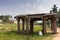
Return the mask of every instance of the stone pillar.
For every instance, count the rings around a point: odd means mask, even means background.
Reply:
[[[31,20],[30,23],[30,33],[33,33],[33,20]]]
[[[57,27],[56,22],[56,18],[52,18],[54,19],[51,19],[51,28],[53,33],[57,33]]]
[[[52,23],[53,20],[51,18],[51,31],[53,28],[53,21]]]
[[[20,18],[17,18],[17,29],[19,33],[20,31]]]
[[[24,21],[26,20],[22,19],[22,31],[24,31]]]
[[[29,27],[30,19],[28,18],[26,18],[26,32],[29,33]]]
[[[43,19],[43,27],[42,30],[43,28],[42,32],[44,36],[46,33],[46,19]]]

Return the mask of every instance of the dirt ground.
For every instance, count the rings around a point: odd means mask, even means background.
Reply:
[[[60,40],[60,28],[57,28],[57,32],[58,32],[53,39],[54,40]]]

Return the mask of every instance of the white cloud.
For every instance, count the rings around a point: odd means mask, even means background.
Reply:
[[[28,13],[28,14],[31,13],[32,14],[32,13],[44,13],[44,12],[46,13],[50,11],[54,4],[57,4],[58,7],[60,7],[60,0],[37,0],[37,1],[35,0],[33,2],[36,1],[34,4],[31,3],[30,2],[27,2],[24,4],[24,3],[21,3],[20,5],[18,5],[11,8],[8,7],[8,9],[7,8],[5,10],[3,10],[3,12],[2,12],[2,10],[0,11],[0,13],[3,13],[3,14],[6,13],[7,15],[8,13],[12,15],[18,15],[18,14],[27,14]],[[6,8],[4,7],[4,8]],[[31,0],[30,0],[31,1]],[[2,8],[3,9],[3,8]],[[9,9],[9,10],[8,10]]]
[[[46,1],[42,0],[42,4],[41,2],[41,4],[39,2],[41,1],[41,0],[37,0],[37,3],[33,5],[28,3],[27,5],[26,3],[27,7],[26,5],[26,10],[24,10],[28,12],[26,13],[46,13],[50,11],[54,4],[58,4],[56,5],[60,7],[59,3],[60,4],[59,0],[44,0]],[[37,5],[39,4],[41,5]]]
[[[40,4],[38,3],[42,0],[37,0],[37,4]]]
[[[24,4],[29,7],[30,6],[32,5],[29,3]]]
[[[45,13],[49,12],[48,7],[47,5],[47,7],[42,5],[36,6],[38,5],[33,4],[35,5],[32,5],[28,3],[24,5],[22,5],[22,9],[26,12],[23,13],[42,13],[47,12]]]

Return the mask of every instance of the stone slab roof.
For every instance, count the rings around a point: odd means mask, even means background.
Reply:
[[[37,13],[35,14],[24,14],[15,16],[14,18],[20,17],[21,18],[25,17],[34,18],[44,17],[44,16],[48,17],[48,16],[52,17],[52,16],[56,17],[60,17],[60,14],[58,13],[39,13],[41,14]]]

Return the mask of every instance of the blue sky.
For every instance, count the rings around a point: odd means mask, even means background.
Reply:
[[[60,0],[0,0],[0,15],[12,15],[13,16],[23,14],[27,14],[40,13],[46,13],[50,11],[54,4],[56,4],[60,9]]]

